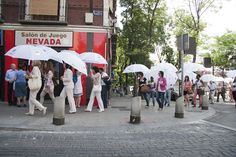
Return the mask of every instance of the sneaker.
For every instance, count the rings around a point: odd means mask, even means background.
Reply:
[[[148,105],[144,106],[147,108],[150,106]]]
[[[29,113],[25,113],[25,115],[33,116],[34,114],[27,112]]]
[[[45,115],[47,110],[47,108],[46,106],[43,110],[43,115]]]
[[[69,114],[75,114],[77,112],[75,111],[73,112],[69,111]]]
[[[104,112],[104,110],[100,110],[98,111],[99,113]]]
[[[90,110],[86,109],[83,111],[88,112],[92,112]]]

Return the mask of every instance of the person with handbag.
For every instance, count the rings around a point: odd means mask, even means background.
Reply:
[[[204,94],[204,84],[202,80],[200,80],[201,75],[198,74],[196,77],[195,86],[193,99],[194,101],[193,107],[196,107],[196,99],[198,95],[199,99],[199,106],[198,106],[199,108],[202,107],[202,97]]]
[[[40,95],[40,103],[43,104],[44,102],[44,98],[46,94],[50,94],[49,95],[54,104],[55,99],[54,92],[54,88],[53,75],[54,77],[53,73],[53,69],[51,67],[50,69],[49,63],[46,68],[46,72],[44,76],[44,86],[42,91]]]
[[[190,77],[186,75],[184,81],[184,98],[185,106],[189,106],[189,101],[190,103],[189,98],[189,94],[193,93],[192,92],[192,84],[189,78]]]
[[[60,95],[60,96],[65,98],[66,97],[67,97],[69,104],[69,113],[72,114],[76,113],[76,109],[75,102],[73,96],[74,83],[73,82],[73,73],[71,69],[70,65],[66,64],[64,64],[64,68],[65,68],[64,74],[61,78],[61,79],[63,82],[64,87],[61,92]]]
[[[25,77],[28,78],[28,85],[30,90],[29,103],[29,112],[25,114],[28,115],[34,115],[34,113],[35,107],[41,111],[43,111],[44,116],[46,113],[47,107],[45,107],[38,101],[37,101],[36,97],[42,85],[41,74],[39,67],[40,65],[40,61],[33,61],[33,68],[30,74]]]
[[[146,107],[149,107],[149,101],[148,94],[150,90],[149,86],[147,84],[147,80],[143,75],[143,73],[139,73],[138,75],[139,85],[139,92],[142,97],[143,95],[144,100],[145,98],[146,103]]]
[[[158,75],[159,77],[157,81],[157,85],[156,89],[158,93],[157,96],[157,101],[159,105],[159,106],[158,110],[161,111],[163,110],[164,100],[165,102],[165,96],[164,98],[167,86],[167,82],[165,76],[164,78],[164,73],[163,71],[159,71]]]
[[[92,77],[93,83],[93,87],[91,93],[89,102],[87,108],[86,107],[85,112],[91,112],[92,110],[92,109],[94,102],[95,97],[96,97],[98,104],[99,108],[99,112],[104,112],[104,108],[103,103],[101,96],[101,89],[102,91],[101,82],[101,75],[99,71],[98,67],[94,66],[95,67],[92,67],[90,74],[91,79]]]

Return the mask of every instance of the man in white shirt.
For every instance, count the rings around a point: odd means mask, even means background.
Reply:
[[[214,104],[215,100],[214,97],[217,86],[215,82],[211,81],[210,82],[210,83],[208,87],[209,87],[210,94],[209,92],[210,98],[210,103],[213,104]]]
[[[17,105],[14,103],[16,103],[15,99],[13,95],[13,88],[14,82],[16,78],[16,72],[17,74],[16,66],[15,64],[11,64],[11,69],[7,70],[5,77],[5,81],[7,81],[8,85],[8,102],[9,106],[13,105]]]

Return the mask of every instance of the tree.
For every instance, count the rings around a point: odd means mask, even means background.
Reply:
[[[179,63],[177,62],[175,56],[176,58],[176,54],[173,49],[174,48],[172,48],[168,45],[166,43],[162,49],[162,53],[161,51],[162,58],[163,56],[165,61],[174,65],[176,65]]]
[[[230,60],[235,57],[236,57],[236,32],[229,32],[221,36],[217,37],[216,38],[216,42],[212,47],[212,53],[211,57],[214,63],[214,65],[219,67],[222,69],[233,67],[235,67],[235,64]]]
[[[123,28],[118,35],[118,46],[122,51],[124,57],[123,60],[125,66],[119,67],[119,69],[123,70],[123,68],[130,64],[135,63],[145,64],[146,66],[150,67],[152,63],[149,59],[149,54],[153,52],[156,44],[164,44],[166,39],[165,26],[168,22],[167,10],[166,5],[164,0],[120,0],[120,5],[125,9],[122,13],[123,18],[122,20]],[[127,74],[126,77],[126,85],[128,81]],[[120,66],[118,60],[117,61],[118,66]]]
[[[206,25],[207,24],[202,21],[202,17],[205,15],[208,10],[213,9],[218,10],[219,7],[220,9],[221,4],[221,0],[185,0],[186,4],[188,9],[184,10],[185,9],[180,9],[175,12],[175,32],[176,36],[178,36],[184,33],[189,33],[190,36],[195,37],[197,45],[198,47],[201,43],[200,34],[205,29]],[[193,62],[196,62],[196,53],[193,58]]]

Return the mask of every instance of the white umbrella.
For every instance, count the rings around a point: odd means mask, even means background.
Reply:
[[[196,78],[196,76],[197,74],[191,71],[188,71],[184,70],[184,78],[186,75],[187,77],[188,75],[190,80],[195,80]],[[181,73],[182,72],[178,73],[178,78],[181,79]]]
[[[73,51],[68,50],[65,50],[61,51],[59,54],[58,52],[58,57],[63,60],[63,61],[79,71],[80,72],[86,75],[87,75],[87,72],[86,65],[76,54],[75,55]]]
[[[133,64],[128,66],[124,69],[123,73],[132,73],[141,72],[145,74],[145,73],[149,73],[150,71],[151,70],[144,65],[140,64]]]
[[[224,81],[228,83],[233,82],[234,79],[232,78],[224,78]]]
[[[49,55],[41,49],[33,45],[20,45],[15,47],[14,47],[8,51],[8,52],[4,55],[9,56],[13,58],[25,59],[30,60],[49,60]]]
[[[177,72],[178,70],[173,64],[169,63],[160,63],[156,65],[150,68],[152,69],[156,69],[160,71],[163,71],[164,72],[168,70],[169,71]]]
[[[214,80],[216,82],[224,82],[224,78],[222,77],[215,77]]]
[[[232,78],[236,77],[236,70],[231,70],[227,72],[227,76],[231,78]]]
[[[85,53],[81,53],[79,56],[84,62],[89,63],[104,64],[108,64],[105,58],[99,54],[94,52],[83,52]]]
[[[206,69],[202,64],[194,63],[193,63],[189,62],[191,63],[184,63],[184,71],[205,71]]]
[[[177,74],[174,72],[166,70],[164,73],[164,77],[165,77],[167,81],[167,85],[172,85],[170,84],[174,85],[176,82],[178,78]],[[162,71],[160,70],[156,70],[155,68],[151,68],[150,71],[150,73],[146,74],[145,77],[147,77],[149,80],[151,76],[152,77],[153,77],[155,82],[157,81],[158,77],[158,75],[159,71]]]
[[[49,58],[50,59],[54,60],[60,63],[63,63],[61,59],[59,58],[57,54],[59,53],[55,50],[49,47],[42,45],[37,45],[35,46],[41,49],[48,54]]]
[[[204,82],[216,81],[216,77],[214,75],[210,74],[206,74],[202,76],[201,75],[200,80],[202,80]]]

